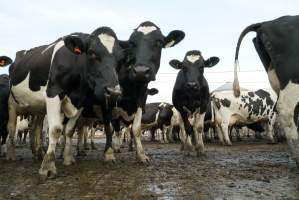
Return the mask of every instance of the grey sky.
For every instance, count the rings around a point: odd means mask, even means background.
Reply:
[[[204,71],[212,90],[226,81],[232,81],[233,72],[219,73],[214,72],[233,71],[234,52],[237,40],[240,33],[246,26],[257,22],[274,19],[283,15],[298,15],[299,1],[295,0],[286,0],[282,1],[272,0],[223,0],[219,1],[213,0],[206,1],[192,0],[164,0],[160,1],[152,0],[101,1],[55,0],[48,1],[32,0],[8,0],[0,2],[0,22],[2,26],[0,36],[0,55],[7,55],[14,58],[16,51],[33,47],[44,44],[51,43],[59,37],[74,32],[91,32],[99,26],[109,26],[116,32],[119,39],[127,39],[132,31],[143,21],[149,20],[157,24],[166,36],[171,30],[178,29],[185,31],[186,37],[179,45],[163,51],[161,66],[157,79],[151,86],[156,87],[160,90],[159,94],[149,99],[151,101],[166,101],[171,102],[171,94],[177,70],[171,68],[167,63],[174,58],[182,60],[186,51],[194,49],[201,50],[204,57],[217,56],[221,59],[220,63],[212,69]],[[262,66],[251,42],[253,34],[249,34],[245,39],[241,47],[240,58],[241,70],[263,70]],[[269,87],[264,71],[241,73],[240,79],[241,86],[253,89]],[[0,73],[7,73],[7,68],[0,69]]]

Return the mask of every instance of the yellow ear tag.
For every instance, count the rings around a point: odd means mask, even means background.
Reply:
[[[75,54],[79,54],[78,55],[82,53],[79,47],[75,47],[73,50]]]

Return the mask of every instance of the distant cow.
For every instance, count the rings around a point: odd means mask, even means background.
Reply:
[[[184,125],[185,131],[182,131],[182,138],[181,136],[182,146],[183,149],[188,148],[188,150],[193,150],[192,140],[194,140],[195,146],[196,151],[198,156],[204,152],[203,134],[205,114],[210,100],[209,86],[204,76],[204,68],[211,67],[215,66],[219,61],[219,57],[212,57],[206,60],[202,56],[201,51],[190,51],[186,53],[183,63],[177,60],[171,60],[170,65],[174,68],[180,70],[177,76],[175,84],[173,90],[172,100],[175,107],[179,112],[181,114]]]
[[[239,49],[243,38],[248,32],[253,31],[257,33],[255,38],[253,40],[254,45],[268,75],[269,81],[273,89],[278,96],[277,104],[277,108],[282,127],[284,127],[287,140],[291,150],[291,152],[297,163],[298,168],[299,166],[299,142],[298,138],[299,106],[299,66],[298,68],[299,58],[298,54],[299,46],[299,15],[295,16],[284,16],[274,20],[255,24],[246,27],[240,35],[236,49],[235,60],[235,77],[234,86],[235,96],[239,96],[239,85],[236,71],[238,60]]]
[[[5,74],[1,74],[0,77],[0,142],[1,146],[0,151],[0,156],[2,156],[6,154],[6,141],[8,133],[7,131],[8,115],[8,108],[9,88],[9,76]],[[9,57],[5,56],[0,56],[0,67],[3,67],[8,65],[12,63],[12,61]]]
[[[39,117],[38,124],[35,128],[35,132],[42,132],[42,126],[44,115],[47,114],[49,126],[49,143],[48,150],[43,160],[39,173],[45,176],[51,176],[56,174],[55,157],[55,150],[58,139],[63,130],[63,126],[62,121],[66,122],[65,128],[66,144],[64,151],[64,164],[69,165],[75,161],[72,152],[71,148],[73,129],[82,111],[83,103],[90,98],[94,98],[102,102],[108,102],[117,95],[120,95],[119,89],[118,78],[115,69],[119,59],[122,57],[122,50],[119,45],[118,40],[113,30],[107,27],[101,27],[92,32],[92,34],[76,33],[63,37],[48,45],[41,46],[25,51],[18,52],[14,63],[10,66],[11,90],[11,94],[9,98],[9,121],[8,125],[9,137],[8,143],[11,148],[7,154],[9,159],[15,159],[15,155],[13,151],[14,143],[15,124],[17,114],[31,114]]]
[[[117,134],[120,134],[120,120],[123,120],[127,122],[133,122],[132,128],[136,149],[137,159],[144,163],[149,161],[148,157],[145,153],[141,141],[141,126],[142,110],[144,110],[147,97],[146,91],[150,81],[154,81],[160,66],[161,52],[163,48],[172,47],[179,43],[185,36],[184,32],[177,30],[172,31],[165,37],[158,26],[151,22],[147,21],[140,24],[131,35],[128,41],[124,41],[120,43],[125,50],[126,58],[118,67],[119,82],[123,91],[122,97],[118,104],[118,115],[113,124]]]
[[[276,101],[276,96],[272,95],[268,92],[261,89],[253,92],[251,91],[242,92],[241,97],[234,97],[233,93],[232,91],[218,92],[214,92],[212,95],[212,101],[214,105],[215,113],[215,119],[217,124],[220,129],[217,134],[223,133],[219,135],[221,142],[224,142],[229,145],[232,145],[229,137],[229,130],[231,126],[236,125],[244,125],[251,124],[257,122],[263,122],[267,124],[266,129],[267,135],[270,141],[274,143],[273,132],[273,126],[275,122],[276,118],[276,113],[274,109]],[[222,139],[221,135],[224,137],[224,141]]]

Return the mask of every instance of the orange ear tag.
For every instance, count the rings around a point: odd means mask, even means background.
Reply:
[[[79,54],[77,55],[81,54],[81,51],[79,47],[75,47],[73,50],[75,54]]]

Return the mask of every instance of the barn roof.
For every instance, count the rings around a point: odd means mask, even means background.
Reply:
[[[226,91],[233,90],[233,83],[229,81],[228,81],[222,85],[214,90],[213,91],[213,92]],[[243,91],[249,91],[248,89],[244,88],[241,87],[240,90]]]

